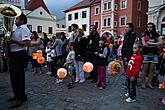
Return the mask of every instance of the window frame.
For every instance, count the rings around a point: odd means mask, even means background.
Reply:
[[[125,16],[121,16],[120,15],[119,20],[120,27],[126,26],[127,21],[127,17]],[[120,24],[122,23],[121,19],[124,18],[125,18],[125,24],[124,25]]]
[[[120,9],[126,9],[127,7],[127,0],[120,0]],[[125,7],[121,7],[123,6],[123,2],[125,2]]]

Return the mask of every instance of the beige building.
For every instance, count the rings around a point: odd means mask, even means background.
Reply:
[[[50,13],[48,9],[43,0],[30,0],[27,4],[25,8],[25,10],[23,10],[24,14],[26,14],[28,19],[28,23],[27,24],[29,28],[31,31],[35,31],[39,33],[39,35],[43,32],[44,32],[49,36],[47,37],[52,37],[56,32],[56,17]]]

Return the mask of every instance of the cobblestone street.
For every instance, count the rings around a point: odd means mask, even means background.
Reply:
[[[28,96],[28,101],[24,103],[21,107],[20,107],[15,110],[165,110],[165,107],[161,104],[160,99],[163,95],[163,91],[156,88],[152,90],[148,88],[142,90],[140,86],[137,87],[137,101],[134,103],[126,103],[125,101],[126,97],[124,95],[126,92],[123,85],[124,79],[124,77],[120,75],[121,76],[117,76],[114,78],[110,78],[110,76],[108,73],[107,77],[107,85],[106,89],[102,90],[97,89],[92,82],[91,84],[89,79],[83,84],[77,84],[75,88],[69,89],[67,89],[67,85],[68,81],[66,78],[63,83],[57,84],[55,78],[49,76],[45,74],[37,75],[39,74],[32,75],[30,71],[31,70],[27,71],[26,72],[26,92]],[[9,74],[7,73],[0,73],[0,110],[6,110],[12,103],[7,102],[7,99],[13,96],[11,88]]]

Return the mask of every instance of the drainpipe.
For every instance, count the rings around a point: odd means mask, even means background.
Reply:
[[[105,0],[101,0],[101,9],[100,7],[101,13],[100,12],[101,18],[100,27],[101,33],[100,34],[101,36],[103,32],[102,31],[103,26],[102,28],[103,20],[102,21],[103,16],[103,1]]]
[[[114,16],[115,12],[114,14],[115,10],[115,0],[112,0],[112,9],[111,22],[111,26],[112,32],[111,30],[112,34],[113,36],[114,34],[114,19],[115,21]]]

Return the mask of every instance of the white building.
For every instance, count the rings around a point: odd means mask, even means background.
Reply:
[[[51,15],[45,4],[43,0],[30,0],[27,4],[26,9],[22,11],[27,15],[28,21],[27,25],[31,31],[35,31],[39,33],[39,35],[43,32],[44,32],[49,36],[47,37],[52,37],[56,32],[56,17],[53,15]]]
[[[165,0],[149,0],[149,5],[148,18],[148,22],[152,22],[156,25],[156,29],[163,35],[165,35]]]
[[[84,30],[85,35],[89,35],[90,25],[90,2],[88,2],[85,0],[83,0],[83,1],[79,3],[65,11],[66,15],[65,13],[66,21],[66,26],[70,34],[71,30],[71,25],[74,23],[78,25],[79,27],[80,28]]]
[[[62,32],[67,33],[68,29],[67,31],[66,24],[66,22],[65,17],[56,21],[56,32],[59,33],[57,32]]]

